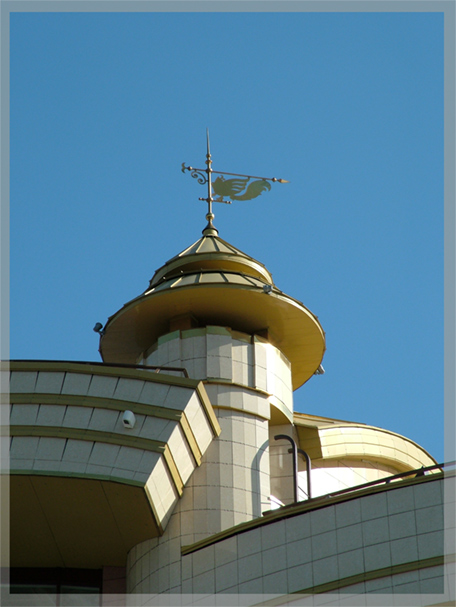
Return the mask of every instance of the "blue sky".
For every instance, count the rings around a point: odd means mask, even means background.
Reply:
[[[154,271],[168,259],[198,239],[205,224],[204,191],[189,174],[181,174],[181,162],[204,167],[205,131],[209,127],[214,169],[289,179],[253,201],[214,207],[220,237],[266,264],[279,288],[299,300],[318,316],[327,336],[324,376],[313,378],[295,393],[295,410],[384,427],[413,439],[443,462],[443,14],[431,13],[12,13],[11,18],[10,102],[11,122],[11,230],[11,359],[99,360],[97,335],[91,329],[145,289]]]

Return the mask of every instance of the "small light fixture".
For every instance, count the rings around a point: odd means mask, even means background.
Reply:
[[[93,328],[93,331],[99,333],[100,336],[103,336],[105,331],[104,331],[102,323],[98,322],[97,322]]]
[[[325,371],[322,365],[320,364],[316,371],[315,370],[314,375],[322,375],[326,372]]]
[[[273,289],[272,285],[266,284],[263,287],[263,289],[264,293],[268,294],[268,295],[272,293]]]

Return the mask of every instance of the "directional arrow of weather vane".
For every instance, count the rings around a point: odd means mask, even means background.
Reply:
[[[208,183],[208,194],[207,198],[198,198],[207,202],[209,207],[207,212],[212,213],[212,202],[218,202],[230,204],[234,201],[250,200],[258,196],[265,191],[271,189],[271,184],[268,182],[288,183],[287,179],[269,178],[218,171],[214,171],[211,167],[212,163],[209,142],[209,134],[207,131],[207,140],[206,169],[201,169],[187,166],[182,162],[182,172],[190,171],[193,178],[197,178],[198,182],[203,185]],[[212,173],[220,175],[212,182]],[[235,179],[225,179],[225,175],[235,176]],[[216,195],[215,199],[212,194]],[[224,200],[225,197],[229,199]]]

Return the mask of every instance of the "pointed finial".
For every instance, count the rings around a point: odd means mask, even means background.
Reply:
[[[212,200],[213,202],[212,193],[212,182],[211,175],[212,171],[211,167],[212,163],[210,151],[209,132],[208,128],[206,129],[207,135],[207,146],[206,163],[207,167],[206,171],[207,175],[208,195],[206,200],[208,204],[208,214],[213,215],[212,210]]]
[[[204,236],[216,236],[218,235],[218,231],[215,227],[212,222],[214,218],[215,217],[213,213],[207,213],[205,218],[209,221],[207,225],[202,232]]]
[[[244,200],[250,200],[257,197],[263,192],[271,189],[271,184],[268,182],[288,183],[288,181],[283,179],[263,177],[231,173],[224,171],[213,171],[211,167],[212,163],[210,149],[209,130],[207,127],[206,132],[207,146],[206,163],[206,169],[201,169],[187,166],[183,162],[181,172],[190,171],[193,178],[197,178],[198,182],[203,185],[207,183],[208,191],[207,198],[198,198],[208,203],[208,212],[206,216],[208,223],[203,232],[204,235],[217,235],[218,231],[213,225],[214,215],[212,211],[212,202],[231,204],[231,200],[224,200],[224,197],[239,201]],[[212,184],[212,172],[221,175]],[[229,175],[235,177],[244,179],[225,179],[224,175]],[[214,192],[217,198],[212,197]]]

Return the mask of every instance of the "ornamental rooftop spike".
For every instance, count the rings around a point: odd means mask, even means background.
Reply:
[[[230,204],[234,201],[250,200],[259,196],[265,191],[269,191],[272,185],[268,182],[288,183],[288,181],[283,179],[262,177],[232,173],[224,171],[215,171],[211,168],[212,164],[209,140],[209,133],[207,128],[207,140],[206,169],[195,168],[182,163],[182,172],[190,171],[193,178],[196,178],[201,185],[207,184],[208,192],[207,198],[199,198],[199,200],[206,201],[208,205],[208,212],[206,216],[208,223],[202,234],[208,236],[216,236],[218,231],[213,224],[214,215],[212,211],[212,203],[215,202]],[[212,179],[212,172],[219,175],[213,183]],[[233,179],[225,179],[225,175],[237,177]]]

